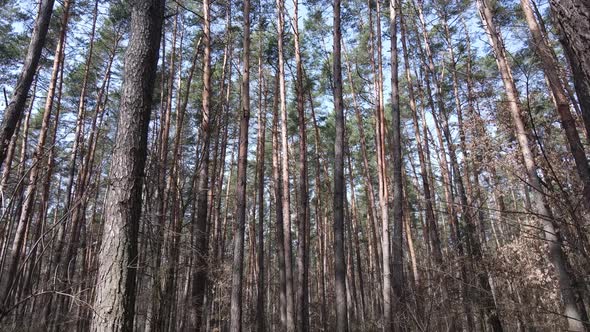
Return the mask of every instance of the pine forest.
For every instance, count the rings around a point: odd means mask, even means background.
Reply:
[[[0,0],[0,331],[163,332],[188,331],[236,332],[473,331],[590,331],[590,0]]]

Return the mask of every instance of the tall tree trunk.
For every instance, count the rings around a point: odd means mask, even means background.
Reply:
[[[333,71],[335,123],[336,132],[334,162],[334,180],[333,201],[334,221],[333,225],[334,237],[334,259],[336,306],[336,330],[342,332],[348,332],[346,286],[346,257],[344,247],[344,197],[345,193],[344,170],[344,149],[345,119],[343,103],[341,56],[341,42],[342,38],[341,27],[341,0],[334,0],[333,35]]]
[[[587,134],[590,134],[590,32],[590,3],[586,0],[549,0],[555,22],[558,27],[560,40],[572,69],[574,84],[582,112],[582,116]]]
[[[290,193],[289,174],[288,135],[286,97],[285,69],[284,50],[284,17],[285,13],[284,2],[281,0],[277,0],[278,20],[278,60],[279,64],[280,94],[281,132],[281,159],[282,193],[283,231],[285,262],[286,290],[286,325],[288,332],[295,331],[295,317],[293,280],[293,276],[291,240]]]
[[[243,268],[244,246],[244,231],[246,220],[246,193],[248,141],[248,132],[250,113],[250,90],[249,73],[250,61],[249,57],[250,49],[250,0],[243,0],[243,7],[244,26],[243,37],[242,85],[242,102],[241,109],[239,113],[240,124],[239,129],[239,143],[237,180],[236,193],[236,224],[234,236],[234,240],[231,293],[231,304],[230,327],[230,332],[238,332],[242,331],[242,290]]]
[[[533,212],[541,219],[544,235],[548,243],[550,260],[554,267],[558,278],[561,295],[565,308],[564,314],[567,318],[569,331],[585,331],[588,327],[588,318],[579,289],[576,285],[575,278],[570,269],[568,259],[563,249],[563,242],[559,230],[559,226],[553,218],[551,211],[547,206],[544,198],[545,192],[541,184],[533,154],[522,115],[518,93],[506,55],[505,48],[502,38],[493,21],[493,16],[488,0],[477,0],[478,8],[495,54],[497,63],[506,92],[507,102],[515,128],[515,134],[517,138],[525,165],[529,183],[532,188]]]
[[[265,304],[264,300],[265,296],[265,275],[264,252],[264,219],[265,215],[264,206],[265,153],[266,121],[266,88],[263,69],[262,58],[262,39],[259,43],[258,68],[258,129],[257,158],[256,167],[257,187],[256,191],[258,204],[258,228],[257,232],[258,242],[257,255],[258,277],[257,281],[256,318],[256,330],[259,332],[265,332]]]
[[[394,306],[397,316],[395,322],[395,330],[400,331],[404,325],[404,311],[406,307],[404,296],[403,255],[403,232],[404,228],[403,223],[403,185],[402,168],[403,162],[401,148],[401,133],[402,129],[400,115],[398,78],[397,15],[400,8],[397,0],[390,0],[390,15],[391,61],[392,113],[392,129],[391,133],[392,137],[392,148],[391,146],[392,159],[393,219],[392,257],[393,267],[392,286],[396,301]]]
[[[0,166],[5,162],[6,152],[17,125],[25,109],[27,97],[35,75],[45,43],[51,17],[53,12],[54,0],[45,0],[40,3],[39,12],[35,22],[30,43],[27,52],[25,60],[11,98],[4,113],[4,116],[0,128]]]
[[[139,226],[141,214],[141,197],[144,169],[147,153],[147,137],[160,40],[164,10],[165,0],[153,0],[141,2],[133,2],[131,10],[131,36],[125,56],[124,74],[125,78],[122,91],[118,130],[112,157],[110,175],[111,180],[106,199],[104,232],[99,257],[99,264],[93,320],[91,331],[133,331],[135,309],[137,262],[137,246]]]
[[[197,210],[195,234],[195,246],[196,250],[193,262],[193,278],[192,301],[193,307],[195,311],[195,323],[194,327],[198,332],[202,327],[203,299],[205,290],[207,275],[207,267],[208,237],[206,232],[208,216],[208,198],[210,146],[210,115],[211,85],[211,34],[210,27],[211,23],[210,10],[210,0],[203,0],[203,15],[204,19],[203,26],[204,53],[203,64],[203,81],[201,123],[201,134],[202,154],[198,163],[199,167],[197,190]]]
[[[281,330],[286,330],[286,315],[287,311],[286,296],[286,286],[285,263],[284,244],[282,200],[282,189],[280,152],[279,134],[278,131],[279,113],[280,83],[279,73],[277,73],[275,80],[275,87],[273,105],[272,149],[272,167],[273,187],[276,218],[276,242],[279,279],[279,308],[280,314]]]
[[[298,23],[298,0],[294,0],[294,8],[293,23],[296,69],[296,105],[298,117],[299,137],[299,183],[297,211],[298,241],[298,248],[297,262],[298,266],[297,315],[297,330],[304,332],[309,331],[309,305],[308,301],[309,293],[308,287],[309,253],[309,246],[307,241],[309,230],[309,222],[308,215],[309,201],[307,159],[307,145],[306,120],[304,108],[305,99],[304,94],[303,70],[300,47],[300,37]]]
[[[392,276],[391,271],[389,213],[389,193],[387,177],[386,143],[386,120],[384,112],[383,92],[382,67],[381,16],[380,1],[376,2],[376,38],[377,42],[375,47],[377,54],[376,62],[373,58],[374,52],[372,49],[370,59],[373,71],[375,112],[376,125],[375,126],[375,136],[377,155],[379,203],[381,218],[381,243],[382,291],[383,310],[382,314],[383,320],[382,330],[389,331],[393,329],[392,306]],[[370,26],[370,35],[374,30]],[[373,38],[370,37],[371,41],[370,44],[373,45]]]
[[[321,318],[320,326],[325,330],[329,329],[327,319],[328,319],[326,299],[326,288],[324,262],[326,249],[324,245],[326,236],[325,232],[325,228],[322,221],[324,216],[324,204],[322,192],[323,187],[321,177],[321,154],[320,135],[317,122],[312,95],[309,89],[307,93],[314,130],[314,143],[315,147],[314,151],[315,159],[315,177],[314,181],[315,193],[315,221],[317,236],[317,245],[319,252],[319,256],[317,260],[318,270],[318,285],[320,301],[320,320]]]

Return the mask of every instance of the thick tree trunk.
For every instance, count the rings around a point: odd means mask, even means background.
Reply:
[[[162,25],[165,0],[152,0],[143,2],[133,2],[131,12],[131,36],[125,56],[124,74],[125,78],[122,91],[118,130],[111,162],[110,180],[105,209],[104,233],[99,254],[99,266],[92,326],[91,331],[133,331],[136,288],[138,231],[141,214],[141,197],[144,169],[147,153],[147,137]]]
[[[586,0],[549,0],[555,22],[558,27],[560,39],[572,69],[574,84],[582,112],[582,116],[587,134],[590,134],[590,2]]]

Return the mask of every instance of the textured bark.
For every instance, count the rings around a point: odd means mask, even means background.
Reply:
[[[393,265],[392,286],[395,297],[395,303],[394,308],[397,316],[395,320],[395,330],[400,331],[401,327],[405,325],[404,319],[406,306],[404,295],[403,254],[404,235],[403,216],[403,189],[401,139],[400,103],[398,74],[397,17],[400,8],[397,0],[390,0],[390,15],[391,59],[391,75],[392,99],[391,106],[392,110],[391,133],[392,172],[393,226],[392,251],[392,261]]]
[[[91,331],[132,331],[134,324],[137,264],[137,246],[139,226],[141,214],[141,195],[147,150],[147,137],[162,25],[165,0],[132,1],[131,22],[131,36],[125,56],[124,75],[117,135],[111,160],[110,181],[105,207],[104,233],[99,254],[99,264],[93,320]]]
[[[244,26],[243,37],[242,85],[242,103],[239,115],[240,122],[239,124],[238,163],[236,193],[236,224],[234,236],[231,295],[230,332],[238,332],[242,331],[242,291],[244,244],[244,231],[246,220],[246,192],[248,140],[248,132],[250,113],[250,90],[249,73],[250,61],[249,57],[250,49],[250,0],[243,0],[243,7]]]
[[[18,168],[23,168],[26,155],[26,151],[31,113],[36,99],[36,94],[38,82],[38,76],[36,76],[33,86],[29,103],[27,108],[27,112],[24,119],[21,119],[21,123],[17,128],[12,140],[9,149],[4,169],[2,171],[2,178],[0,184],[0,192],[5,192],[12,170],[12,164],[15,152],[17,149],[19,131],[22,131],[22,142],[19,148],[20,154],[18,162]],[[10,235],[10,232],[6,232],[8,228],[12,227],[13,219],[11,219],[8,225],[4,224],[0,226],[0,239],[1,243],[0,250],[0,258],[2,261],[2,268],[4,265],[4,252],[5,244],[8,240],[5,235]],[[3,199],[1,207],[5,208],[5,201]],[[16,173],[19,179],[21,177],[20,173]]]
[[[34,27],[24,63],[12,96],[6,108],[0,129],[0,166],[5,162],[6,152],[17,125],[25,109],[27,99],[40,59],[41,55],[46,39],[50,20],[53,12],[54,0],[45,0],[41,2],[39,13],[35,21]]]
[[[590,1],[586,0],[549,0],[555,22],[558,27],[560,40],[571,66],[575,88],[582,112],[582,116],[587,134],[590,134]]]
[[[93,114],[88,135],[86,146],[81,141],[77,148],[81,150],[78,153],[72,152],[73,155],[79,153],[83,156],[80,168],[76,177],[76,187],[73,196],[73,204],[70,196],[65,199],[70,200],[68,208],[71,208],[71,218],[70,237],[66,242],[65,223],[62,235],[60,234],[55,264],[59,264],[59,270],[61,279],[73,285],[72,277],[76,274],[75,270],[78,250],[82,247],[83,230],[86,225],[86,210],[89,199],[89,191],[92,187],[90,180],[92,173],[100,126],[105,113],[106,99],[107,90],[111,75],[111,69],[121,36],[117,36],[111,52],[105,72],[106,73],[97,96],[97,102]],[[69,298],[57,296],[57,307],[65,311],[69,306]],[[64,245],[66,249],[64,256],[62,252]],[[67,196],[70,191],[66,191]]]
[[[335,281],[336,331],[347,332],[348,330],[346,286],[346,257],[344,247],[344,199],[345,193],[344,170],[344,149],[345,119],[343,103],[341,56],[341,42],[342,38],[341,27],[341,0],[334,0],[333,35],[333,86],[336,136],[335,140],[334,167],[333,209],[334,217],[333,229],[334,233],[334,261]]]
[[[505,48],[502,38],[493,21],[493,16],[488,0],[478,0],[477,3],[480,14],[494,51],[498,68],[500,72],[506,93],[507,102],[515,128],[515,134],[518,141],[525,166],[529,183],[532,188],[532,205],[533,211],[541,220],[543,232],[549,248],[549,257],[557,275],[562,299],[565,309],[564,314],[567,318],[569,331],[583,331],[588,328],[587,324],[588,318],[580,291],[576,284],[574,276],[571,271],[568,260],[563,248],[563,242],[559,228],[544,200],[544,189],[541,185],[541,181],[537,172],[537,167],[527,134],[527,130],[522,116],[518,93],[506,55]]]

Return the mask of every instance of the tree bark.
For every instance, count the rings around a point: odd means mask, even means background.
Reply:
[[[35,75],[45,43],[48,31],[50,20],[53,12],[54,0],[45,0],[40,3],[40,8],[34,27],[24,63],[12,96],[6,108],[0,129],[0,166],[5,162],[6,152],[17,125],[25,109],[27,97]]]
[[[122,91],[118,130],[111,162],[110,180],[105,209],[104,233],[99,254],[99,266],[92,326],[91,331],[133,331],[135,309],[137,262],[137,246],[139,226],[141,214],[141,196],[145,163],[147,154],[147,137],[160,40],[164,10],[165,0],[133,1],[131,11],[131,36],[125,56],[124,74],[125,78]]]
[[[549,0],[554,20],[558,28],[560,40],[572,68],[574,84],[582,112],[582,116],[587,134],[590,134],[590,2],[587,0]]]

